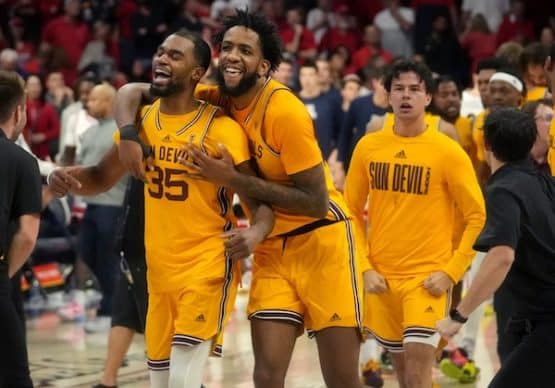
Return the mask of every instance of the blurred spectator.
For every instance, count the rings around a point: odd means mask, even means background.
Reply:
[[[361,81],[359,76],[355,74],[347,74],[343,79],[341,91],[342,102],[341,107],[342,111],[345,113],[348,111],[351,104],[359,95],[361,87]]]
[[[130,71],[132,65],[134,54],[133,33],[131,23],[131,16],[137,11],[137,6],[134,0],[121,0],[118,5],[115,12],[117,23],[117,29],[119,37],[120,51],[120,63],[123,69],[128,72]]]
[[[63,74],[60,72],[52,72],[47,76],[46,83],[46,90],[45,101],[51,104],[55,108],[58,115],[60,115],[63,109],[73,102],[73,92],[70,88],[66,86],[65,80]]]
[[[329,56],[329,72],[331,79],[332,83],[337,90],[341,87],[341,81],[346,72],[347,66],[350,61],[350,56],[348,48],[344,46],[338,46],[333,50]]]
[[[525,98],[525,102],[537,100],[545,98],[547,93],[547,80],[543,70],[544,64],[549,54],[549,48],[538,42],[530,44],[524,48],[520,57],[520,69],[523,81],[525,82],[527,93]]]
[[[506,42],[498,47],[495,56],[503,60],[512,68],[516,70],[520,69],[520,60],[523,49],[523,46],[519,43],[513,41]]]
[[[354,19],[350,13],[347,6],[342,6],[337,10],[336,21],[336,25],[328,29],[319,44],[319,51],[323,51],[329,53],[333,53],[340,45],[346,48],[348,52],[352,53],[356,51],[360,45],[360,37],[354,28],[356,27]]]
[[[117,64],[119,59],[119,48],[112,36],[111,26],[106,22],[98,19],[93,26],[93,39],[87,45],[81,57],[78,66],[79,73],[92,72],[101,80],[107,80],[111,79],[113,74],[117,68]]]
[[[214,20],[221,20],[223,16],[227,15],[235,9],[248,9],[252,10],[251,1],[249,0],[217,0],[212,3],[210,11],[210,17]]]
[[[336,148],[339,130],[341,125],[342,115],[340,101],[331,94],[322,92],[318,76],[318,70],[314,62],[308,61],[300,66],[299,75],[299,79],[301,88],[298,95],[301,100],[305,105],[313,121],[319,146],[326,161],[335,147]]]
[[[4,48],[0,53],[0,70],[11,71],[16,71],[21,75],[18,64],[18,55],[16,51],[10,48]]]
[[[294,64],[292,60],[285,57],[280,63],[276,71],[273,73],[272,78],[294,90],[295,89],[294,70]]]
[[[459,38],[461,46],[468,54],[471,60],[471,71],[475,73],[477,64],[481,60],[494,55],[497,47],[496,42],[496,36],[491,33],[484,15],[477,13],[472,18],[468,24],[467,28]]]
[[[375,25],[379,30],[381,34],[381,46],[392,55],[409,58],[413,53],[412,41],[413,37],[412,33],[414,22],[414,11],[410,8],[401,6],[399,0],[383,0],[385,8],[377,14],[374,20]]]
[[[25,22],[21,19],[14,17],[11,21],[11,28],[14,44],[13,46],[17,52],[20,74],[38,74],[42,73],[41,63],[40,62],[36,55],[38,43],[30,38],[26,31],[30,29],[29,25],[24,23]],[[39,27],[40,29],[40,22]]]
[[[550,99],[541,99],[526,103],[521,110],[535,119],[537,131],[537,138],[530,153],[537,165],[542,166],[546,166],[548,172],[550,173],[549,165],[547,165],[547,155],[551,145],[551,141],[549,131],[551,123],[554,117],[554,112],[552,102]]]
[[[452,74],[458,82],[462,81],[462,72],[466,72],[464,56],[452,26],[448,18],[444,15],[438,15],[433,19],[431,32],[426,40],[423,53],[427,64],[431,70],[437,74]]]
[[[44,100],[42,83],[39,77],[35,75],[30,75],[26,81],[27,103],[27,124],[23,133],[34,154],[39,158],[44,160],[50,157],[51,142],[59,136],[60,124],[57,114],[54,107]]]
[[[42,20],[44,24],[55,17],[61,13],[63,1],[59,0],[36,0],[38,3],[38,7],[40,11],[42,16]]]
[[[304,26],[304,10],[300,7],[294,7],[286,11],[286,23],[280,30],[280,35],[286,52],[294,56],[300,64],[307,59],[313,59],[316,55],[316,44],[312,32]]]
[[[56,161],[63,165],[73,165],[75,160],[76,147],[79,142],[79,138],[91,125],[96,124],[96,120],[89,116],[85,109],[87,104],[88,96],[90,92],[97,82],[90,75],[80,78],[77,82],[75,88],[76,102],[69,105],[62,111],[61,118],[61,127],[59,139],[58,153],[56,157]]]
[[[413,35],[414,37],[414,48],[416,53],[424,53],[427,42],[427,38],[432,31],[434,22],[440,15],[443,16],[450,21],[449,25],[453,26],[457,26],[457,14],[455,0],[412,0],[412,6],[415,11],[415,18]]]
[[[41,12],[36,5],[36,1],[32,0],[19,0],[13,7],[11,11],[12,16],[11,20],[12,30],[16,26],[23,29],[23,33],[20,39],[25,42],[30,42],[34,47],[38,47],[41,37],[41,30],[43,23]]]
[[[137,0],[137,10],[131,16],[131,32],[135,59],[144,60],[150,66],[151,59],[153,54],[156,50],[159,42],[163,40],[163,36],[168,32],[168,27],[165,22],[164,17],[164,10],[153,6],[151,0]]]
[[[200,34],[203,31],[204,25],[200,17],[196,13],[196,0],[184,0],[182,6],[181,11],[174,22],[173,22],[171,30],[177,30],[181,28],[184,28],[190,31],[195,32]]]
[[[43,33],[43,46],[46,50],[53,51],[59,50],[58,52],[64,59],[60,65],[61,69],[54,70],[61,70],[67,83],[71,85],[77,77],[77,67],[80,58],[90,38],[89,27],[80,20],[80,15],[81,7],[80,0],[65,0],[64,14],[48,22],[44,28]]]
[[[504,18],[499,28],[497,36],[497,44],[500,45],[509,41],[513,41],[524,44],[534,39],[533,23],[530,21],[525,19],[525,3],[521,0],[511,0],[509,12],[507,14]]]
[[[481,14],[485,16],[490,32],[496,34],[504,15],[509,9],[509,0],[462,0],[462,27],[468,28],[469,21],[477,14]]]
[[[365,44],[355,52],[346,71],[347,74],[356,72],[368,65],[370,59],[377,57],[382,57],[386,63],[391,62],[393,56],[387,51],[382,48],[380,31],[373,25],[369,25],[365,27],[363,40]]]
[[[540,35],[540,43],[549,48],[555,43],[555,40],[553,30],[550,26],[547,26],[542,28]]]
[[[315,62],[317,69],[318,80],[321,92],[326,93],[332,94],[336,100],[340,101],[341,97],[340,93],[338,89],[334,83],[334,78],[332,72],[331,63],[327,60],[322,58],[318,58]]]
[[[335,18],[335,14],[332,8],[332,0],[318,0],[318,6],[310,10],[307,15],[306,23],[306,27],[313,33],[316,44],[320,44],[322,38],[325,34],[329,28],[335,26],[336,21]]]

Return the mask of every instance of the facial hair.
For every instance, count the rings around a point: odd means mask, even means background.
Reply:
[[[259,77],[259,75],[255,72],[245,74],[237,85],[233,87],[227,87],[225,84],[225,80],[222,71],[218,68],[216,79],[219,87],[222,92],[227,95],[233,97],[238,97],[242,95],[251,89],[256,83]]]
[[[168,97],[178,93],[184,90],[185,85],[181,83],[171,82],[165,87],[161,89],[152,83],[150,85],[149,91],[151,95],[158,97]]]

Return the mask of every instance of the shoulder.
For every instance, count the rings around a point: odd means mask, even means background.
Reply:
[[[234,120],[225,114],[222,109],[218,107],[213,105],[209,105],[208,107],[211,111],[215,109],[216,110],[214,116],[212,125],[216,128],[224,130],[224,131],[233,132],[234,135],[238,135],[245,136],[244,131],[240,125]]]
[[[273,91],[267,103],[265,120],[293,120],[301,118],[302,119],[310,118],[308,111],[302,101],[288,89],[280,89]]]
[[[460,141],[458,134],[454,125],[442,119],[439,119],[438,127],[439,131],[454,140],[458,142]]]

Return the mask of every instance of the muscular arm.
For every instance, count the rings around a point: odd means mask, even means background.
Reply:
[[[40,213],[35,213],[33,214],[27,214],[19,217],[19,227],[12,240],[8,252],[8,274],[11,277],[20,269],[30,255],[35,245],[38,233],[40,222]]]
[[[327,189],[323,164],[317,164],[319,165],[289,176],[294,185],[289,186],[264,180],[259,177],[238,173],[230,180],[230,186],[240,194],[260,200],[282,209],[290,211],[294,213],[305,215],[317,218],[322,218],[326,216],[328,209],[328,202],[329,198]]]
[[[439,131],[445,134],[454,140],[460,143],[460,140],[457,132],[453,124],[450,123],[442,119],[440,119],[439,124]]]
[[[106,191],[112,187],[125,173],[125,169],[119,159],[117,147],[115,144],[104,156],[98,164],[91,166],[79,166],[55,169],[49,178],[49,186],[55,195],[59,196],[63,196],[70,192],[75,194],[89,196],[98,194]]]
[[[155,100],[150,94],[149,91],[150,85],[147,83],[129,83],[120,88],[117,93],[117,96],[114,107],[114,114],[116,122],[119,128],[129,124],[134,124],[140,108],[141,104],[149,103]]]

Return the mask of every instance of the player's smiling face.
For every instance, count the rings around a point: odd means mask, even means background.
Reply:
[[[151,93],[157,96],[166,97],[182,91],[187,87],[193,71],[198,67],[194,58],[193,51],[194,47],[193,42],[186,38],[174,34],[169,36],[158,48],[152,62],[152,74]]]
[[[229,29],[224,35],[220,50],[218,70],[218,83],[223,92],[232,96],[237,97],[250,90],[255,84],[258,79],[266,75],[269,69],[269,63],[264,59],[258,34],[254,31],[244,26],[236,26]]]

